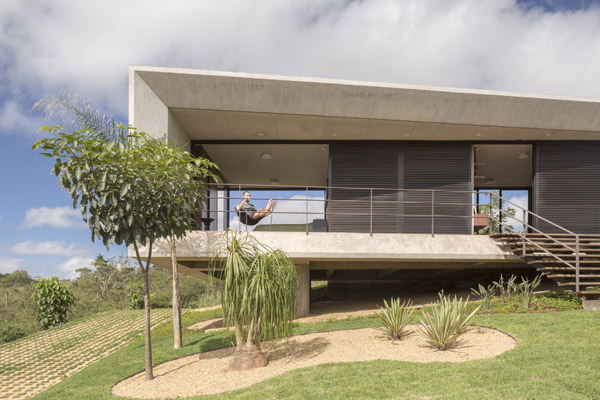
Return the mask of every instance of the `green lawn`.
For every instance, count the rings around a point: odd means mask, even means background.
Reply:
[[[504,314],[478,315],[472,320],[475,324],[494,327],[513,334],[519,342],[518,348],[491,359],[473,361],[459,364],[443,363],[415,363],[384,361],[332,364],[301,369],[236,392],[218,396],[206,396],[193,398],[247,398],[252,399],[299,398],[336,398],[476,399],[600,399],[600,312],[578,310],[573,311],[529,314]],[[144,341],[137,341],[38,395],[35,399],[111,399],[110,388],[116,382],[143,369]],[[177,357],[226,346],[231,339],[225,334],[185,332],[183,349],[173,350],[169,324],[154,331],[153,346],[155,364]],[[354,328],[377,325],[376,319],[359,319],[299,325],[296,329],[297,334],[313,331]],[[188,325],[196,321],[215,317],[220,311],[184,314],[184,324]]]

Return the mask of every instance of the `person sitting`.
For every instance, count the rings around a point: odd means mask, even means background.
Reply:
[[[250,192],[246,191],[243,194],[243,199],[241,202],[237,203],[235,208],[237,213],[240,218],[240,222],[250,226],[256,225],[260,220],[269,215],[272,214],[275,203],[271,198],[268,202],[266,208],[261,208],[257,210],[255,206],[249,202],[251,198]]]

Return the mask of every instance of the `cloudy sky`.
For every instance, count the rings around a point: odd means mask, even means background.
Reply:
[[[1,0],[0,5],[0,183],[0,274],[23,268],[37,276],[67,276],[105,250],[100,244],[90,242],[89,232],[50,172],[51,162],[29,148],[38,137],[38,126],[52,123],[31,112],[32,105],[41,98],[66,92],[79,94],[118,119],[127,119],[128,65],[146,65],[363,80],[579,96],[600,98],[600,2],[592,0],[405,0],[393,0],[202,1],[52,0]],[[125,249],[116,247],[109,254],[117,254]]]

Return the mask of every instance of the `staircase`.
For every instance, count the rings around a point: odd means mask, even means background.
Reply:
[[[589,290],[592,286],[600,287],[600,235],[585,234],[577,235],[573,234],[515,233],[494,233],[489,236],[495,240],[505,246],[509,247],[514,254],[518,255],[544,275],[557,282],[558,286],[563,286],[579,295],[588,298],[600,296],[600,291]]]

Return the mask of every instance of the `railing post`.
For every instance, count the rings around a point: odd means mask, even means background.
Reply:
[[[241,201],[241,184],[239,184],[238,187],[238,205]],[[238,224],[238,232],[242,231],[241,230],[241,217]],[[246,225],[246,229],[247,231],[247,227]],[[229,214],[228,217],[229,219]],[[242,213],[241,215],[243,215]],[[229,206],[228,207],[229,209]]]
[[[310,234],[309,233],[308,224],[308,214],[309,208],[308,204],[309,200],[309,188],[307,185],[306,190],[306,235]]]
[[[580,289],[580,263],[579,238],[579,234],[575,234],[575,245],[576,255],[575,253],[576,261],[576,275],[576,294],[579,293]]]
[[[370,192],[370,236],[374,235],[373,234],[373,190],[371,187]]]
[[[525,218],[526,220],[526,213],[524,208],[522,214],[523,215],[522,220],[523,225],[522,232],[522,240],[523,238],[522,245],[522,257],[525,257],[526,255],[526,244],[525,237],[526,227],[526,223]]]
[[[431,203],[431,232],[432,238],[434,235],[434,223],[435,205],[435,192],[436,191],[432,190]]]
[[[493,234],[493,218],[492,197],[492,192],[488,192],[488,196],[489,200],[488,204],[489,210],[489,230],[488,234],[490,235]]]

